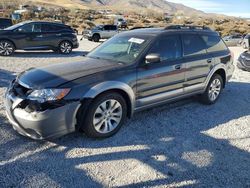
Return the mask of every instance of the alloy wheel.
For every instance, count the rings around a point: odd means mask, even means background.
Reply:
[[[123,113],[121,104],[116,100],[114,99],[109,99],[100,104],[97,108],[94,114],[93,120],[93,124],[96,131],[100,133],[104,134],[108,133],[112,131],[118,126],[121,121]]]
[[[67,54],[71,52],[72,50],[72,45],[68,42],[62,42],[60,46],[60,51],[63,53]]]
[[[13,44],[12,46],[9,42],[5,41],[2,41],[4,42],[0,42],[0,54],[6,56],[8,56],[12,54],[14,50]]]
[[[221,81],[218,79],[214,79],[211,84],[209,88],[209,93],[208,91],[209,97],[209,98],[211,101],[215,101],[218,97],[220,95],[222,84],[221,86]]]

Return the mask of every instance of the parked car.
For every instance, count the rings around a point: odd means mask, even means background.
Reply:
[[[114,25],[117,25],[119,29],[120,28],[127,28],[127,21],[124,19],[126,18],[120,17],[116,18],[114,21]]]
[[[0,55],[4,56],[8,56],[14,53],[15,50],[52,50],[56,52],[60,51],[59,52],[63,54],[67,54],[71,53],[72,49],[79,46],[76,34],[74,30],[69,26],[63,24],[50,22],[42,22],[26,21],[28,22],[23,22],[12,26],[0,31]]]
[[[42,68],[34,69],[22,73],[10,84],[5,96],[5,104],[7,115],[15,130],[24,135],[36,139],[43,139],[60,136],[78,130],[83,130],[88,137],[102,138],[111,136],[119,130],[127,117],[132,117],[135,112],[194,95],[199,95],[202,102],[206,104],[214,104],[219,98],[221,93],[227,82],[232,76],[234,69],[232,54],[218,34],[210,29],[197,27],[186,27],[177,29],[164,28],[152,29],[140,29],[121,33],[103,43],[91,52],[79,62],[71,63],[62,63]]]
[[[238,34],[234,35],[232,35],[223,37],[223,39],[227,45],[228,46],[235,46],[239,45],[243,38],[242,35]]]
[[[83,36],[89,40],[91,41],[98,42],[101,40],[99,39],[108,39],[119,33],[119,30],[117,26],[115,25],[99,25],[90,30],[86,30],[83,32]]]
[[[5,18],[0,18],[0,30],[3,29],[7,28],[8,27],[12,26],[12,24],[13,24],[11,19]]]
[[[250,52],[249,50],[244,52],[239,56],[237,64],[237,66],[239,69],[247,71],[250,71]]]
[[[244,49],[249,49],[250,45],[250,34],[247,34],[244,38],[242,42],[242,45]]]

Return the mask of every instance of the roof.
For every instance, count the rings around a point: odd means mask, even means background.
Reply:
[[[47,21],[23,21],[25,22],[20,22],[24,24],[33,23],[48,23],[52,24],[65,25],[65,24],[57,22]]]
[[[193,32],[198,33],[202,33],[216,35],[220,35],[215,31],[207,27],[203,26],[195,26],[177,25],[172,25],[164,28],[149,28],[135,29],[128,32],[127,33],[133,34],[137,34],[154,35],[158,35],[166,33],[188,33]]]

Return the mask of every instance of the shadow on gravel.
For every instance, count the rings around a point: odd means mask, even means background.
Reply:
[[[204,106],[192,99],[188,99],[149,110],[136,114],[114,137],[102,140],[92,140],[79,133],[72,134],[50,142],[38,142],[16,135],[6,122],[1,122],[0,135],[5,134],[11,135],[9,141],[1,142],[0,151],[0,187],[35,187],[101,187],[105,186],[138,187],[160,186],[165,187],[170,184],[182,187],[250,187],[250,153],[232,145],[228,140],[210,136],[204,132],[220,126],[230,126],[230,121],[250,115],[250,83],[230,82],[217,104],[210,106]],[[131,160],[140,161],[131,167]],[[152,169],[154,173],[147,171],[146,167]]]
[[[52,51],[16,51],[12,56],[12,57],[25,58],[29,57],[30,58],[54,58],[69,57],[84,56],[82,55],[88,52],[83,51],[73,51],[69,54],[65,55],[65,54],[56,53]]]
[[[16,73],[8,71],[1,69],[0,70],[0,88],[7,87],[8,87],[9,83],[16,77]]]

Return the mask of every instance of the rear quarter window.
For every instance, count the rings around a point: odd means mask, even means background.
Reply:
[[[66,31],[70,31],[70,28],[66,26],[62,25],[50,24],[43,24],[42,26],[42,30],[45,32],[55,32]]]
[[[184,34],[183,36],[182,34],[183,44],[184,56],[190,56],[204,54],[206,53],[206,49],[207,47],[205,43],[202,39],[198,34]]]
[[[221,38],[218,36],[202,35],[202,37],[205,42],[207,46],[207,51],[210,52],[224,51],[228,49],[227,47]]]

